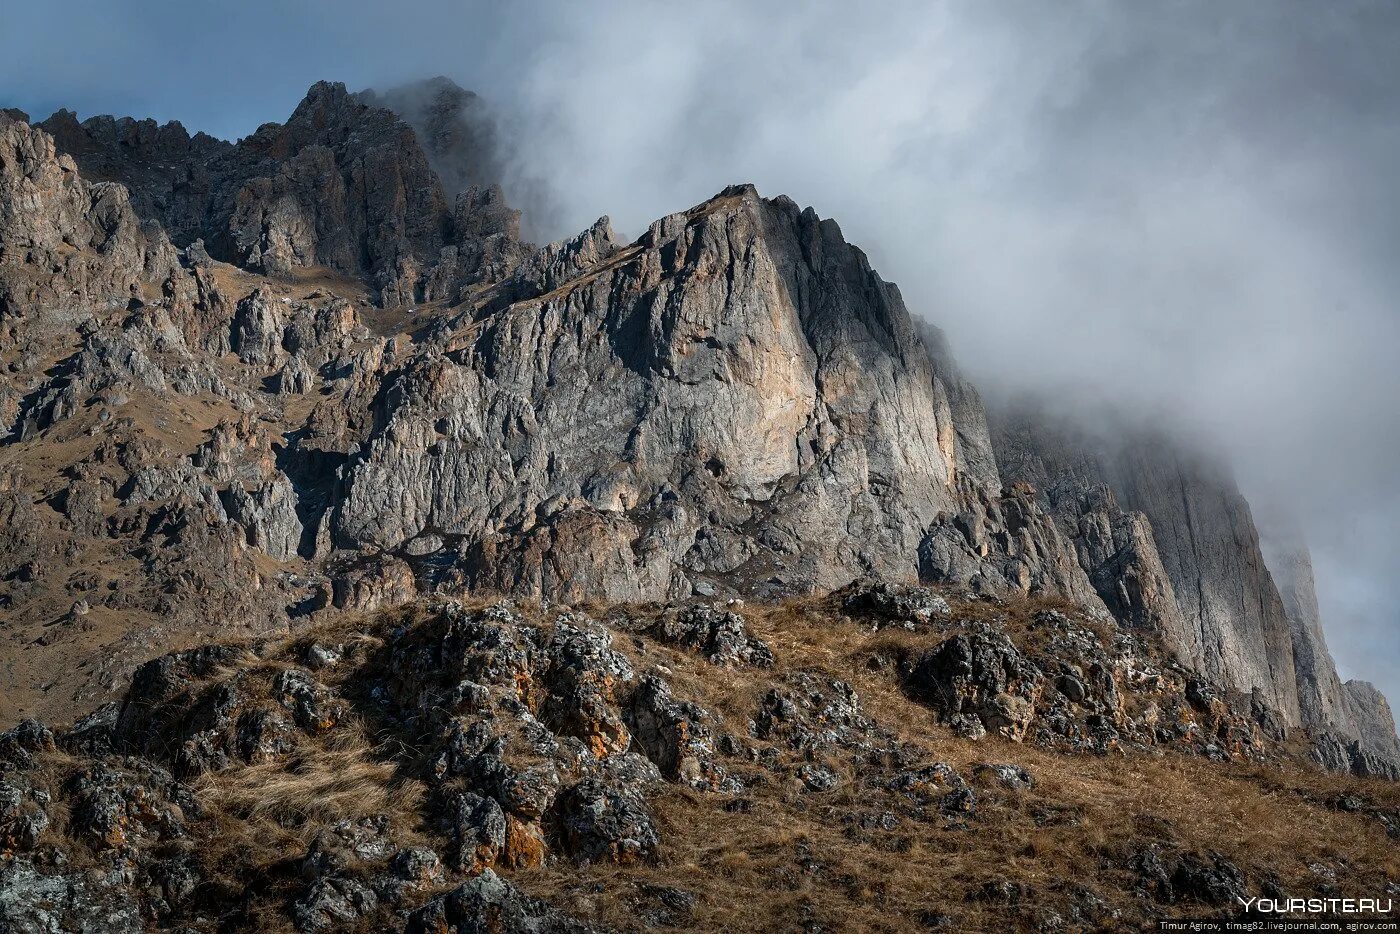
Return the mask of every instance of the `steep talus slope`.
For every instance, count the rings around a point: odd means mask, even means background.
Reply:
[[[231,144],[144,122],[54,115],[42,130],[4,118],[0,409],[9,431],[0,452],[8,530],[0,559],[10,685],[3,715],[79,713],[151,654],[229,633],[283,632],[436,592],[500,591],[547,600],[660,600],[699,596],[776,598],[837,587],[860,575],[932,582],[999,597],[1055,597],[1152,638],[1215,684],[1248,695],[1285,724],[1333,734],[1318,754],[1329,766],[1389,775],[1385,706],[1362,688],[1342,688],[1349,717],[1318,718],[1308,683],[1324,684],[1331,660],[1273,586],[1246,504],[1231,483],[1186,448],[1148,440],[1103,451],[1040,421],[999,429],[933,329],[919,324],[832,220],[739,185],[622,243],[605,219],[571,239],[539,248],[520,239],[518,214],[505,202],[490,124],[461,89],[441,81],[378,96],[320,82],[287,120]]]

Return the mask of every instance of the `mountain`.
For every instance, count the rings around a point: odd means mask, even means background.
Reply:
[[[670,819],[722,822],[715,793],[745,814],[745,790],[787,779],[818,795],[857,779],[898,798],[895,810],[851,818],[894,830],[912,784],[937,786],[943,820],[977,797],[969,768],[1002,799],[1054,806],[1010,765],[974,761],[981,736],[1005,755],[1173,757],[1229,801],[1259,801],[1251,762],[1297,775],[1299,807],[1320,807],[1307,782],[1345,782],[1369,833],[1400,827],[1381,779],[1400,779],[1400,745],[1386,700],[1364,682],[1341,682],[1326,648],[1305,550],[1262,543],[1248,504],[1210,454],[1181,439],[1016,404],[985,406],[935,327],[916,317],[831,219],[738,184],[624,242],[605,218],[564,242],[529,244],[501,188],[507,152],[478,98],[439,79],[380,94],[319,82],[289,118],[232,144],[146,120],[0,114],[0,584],[5,666],[3,768],[6,847],[125,863],[159,898],[27,857],[0,884],[24,895],[20,930],[44,930],[55,891],[89,930],[99,914],[139,923],[256,926],[266,910],[306,931],[404,918],[411,929],[439,930],[489,910],[520,929],[575,930],[582,924],[490,873],[433,900],[445,882],[492,867],[544,872],[559,861],[651,865],[664,846],[652,808],[684,788],[702,796]],[[1243,868],[1183,830],[1118,854],[1138,868],[1119,896],[1217,905],[1290,869],[1251,855]],[[228,856],[255,889],[235,894],[203,852],[232,827],[281,841]],[[279,866],[293,835],[317,828],[298,886]],[[968,758],[935,766],[919,717]],[[1048,901],[1086,924],[1112,924],[1062,891]],[[265,811],[247,796],[281,781],[295,800]],[[852,678],[882,697],[882,718],[860,710]],[[343,767],[358,777],[352,794],[324,785]],[[680,894],[653,909],[688,924]],[[755,696],[725,699],[731,672]],[[765,805],[802,815],[800,796]],[[1322,778],[1306,760],[1356,778]],[[898,632],[866,640],[863,624]]]

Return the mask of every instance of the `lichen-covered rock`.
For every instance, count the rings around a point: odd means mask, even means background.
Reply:
[[[513,869],[526,869],[537,868],[543,865],[549,852],[541,824],[520,819],[512,813],[507,813],[506,819],[505,845],[499,860],[505,867]]]
[[[912,666],[906,680],[912,694],[932,704],[944,716],[975,716],[990,730],[1017,741],[1024,739],[1034,717],[1043,682],[1042,672],[1032,662],[1026,659],[1006,636],[998,633],[973,633],[954,636],[919,658]]]
[[[1147,888],[1157,900],[1168,903],[1183,901],[1196,902],[1219,907],[1238,907],[1246,897],[1245,876],[1234,864],[1217,853],[1202,856],[1194,853],[1163,852],[1153,846],[1136,853],[1131,862]]]
[[[716,759],[712,736],[708,726],[711,716],[697,705],[674,698],[665,682],[653,674],[642,679],[630,698],[628,713],[634,739],[669,780],[678,781],[697,789],[715,789],[725,784],[725,771]]]
[[[447,806],[444,819],[454,844],[453,867],[461,871],[477,873],[494,865],[506,844],[506,819],[498,801],[469,792],[462,792],[452,796]]]
[[[441,707],[450,711],[486,706],[494,695],[502,694],[520,701],[530,701],[537,692],[534,669],[540,664],[542,635],[536,627],[526,623],[509,604],[498,604],[474,612],[452,602],[441,608],[430,624],[403,633],[391,646],[391,667],[394,677],[393,688],[396,698],[407,707]]]
[[[205,682],[238,656],[237,648],[220,645],[210,645],[183,652],[172,653],[146,663],[137,670],[122,704],[114,732],[119,746],[149,755],[172,747],[178,724]]]
[[[45,808],[48,803],[48,794],[27,780],[15,776],[9,780],[0,779],[0,849],[16,852],[30,851],[38,846],[41,836],[50,825],[51,821]]]
[[[799,767],[797,776],[807,790],[811,792],[826,792],[837,788],[842,782],[841,776],[833,770],[825,766],[808,763]]]
[[[140,934],[146,930],[139,905],[119,870],[100,871],[90,874],[44,872],[32,862],[22,859],[0,860],[0,929],[17,934],[53,934],[60,931],[78,934]]]
[[[697,651],[714,665],[749,665],[764,667],[773,665],[773,654],[767,644],[749,634],[746,622],[741,615],[702,605],[693,605],[677,611],[668,611],[646,630],[649,634],[661,641]]]
[[[899,623],[927,623],[932,619],[946,616],[951,612],[947,599],[927,588],[896,585],[885,581],[856,580],[836,594],[844,611],[854,616],[871,617]]]
[[[1032,776],[1024,767],[1012,764],[999,763],[974,765],[973,772],[974,777],[983,778],[1009,789],[1028,789],[1034,787],[1035,781]]]
[[[0,759],[22,766],[32,763],[35,755],[56,748],[54,735],[44,724],[32,718],[28,718],[0,734]]]
[[[437,882],[442,876],[441,860],[434,851],[425,847],[415,846],[402,849],[393,857],[390,867],[395,881],[401,884],[393,887],[401,894],[406,888],[420,888]]]
[[[363,864],[382,864],[397,853],[397,847],[391,837],[388,815],[378,814],[355,820],[342,820],[319,832],[315,837],[301,863],[301,874],[312,880],[348,872]]]
[[[437,934],[444,931],[453,934],[588,934],[596,929],[568,917],[545,903],[526,895],[488,869],[450,892],[433,900],[412,914],[405,929],[406,934]]]
[[[550,808],[560,788],[560,779],[556,767],[549,763],[541,763],[510,773],[502,778],[498,789],[502,805],[513,814],[525,820],[539,820]]]
[[[659,845],[659,837],[649,811],[634,793],[614,788],[596,779],[586,779],[567,790],[558,801],[556,813],[561,839],[566,851],[580,862],[608,861],[624,864],[653,858]]]
[[[378,905],[378,900],[372,889],[353,878],[341,877],[328,877],[315,880],[293,906],[292,913],[298,932],[312,933],[340,929],[373,915]]]
[[[312,735],[323,733],[333,728],[346,712],[343,703],[331,697],[328,689],[314,680],[308,673],[295,669],[288,669],[279,673],[272,682],[273,696],[281,705],[291,711],[298,726]]]
[[[951,793],[968,788],[968,783],[953,767],[945,763],[935,763],[905,770],[888,780],[887,788],[917,802],[927,803],[945,798]]]
[[[634,678],[634,672],[625,657],[611,649],[611,636],[606,630],[594,627],[580,628],[559,620],[548,650],[549,666],[546,673],[548,693],[541,707],[540,720],[556,732],[582,739],[594,756],[601,757],[626,751],[631,739],[618,707],[620,687]]]
[[[865,714],[855,691],[847,682],[801,672],[786,676],[783,686],[775,686],[766,693],[750,723],[750,734],[759,739],[780,744],[806,758],[819,760],[843,751],[858,757],[896,755],[894,737]]]

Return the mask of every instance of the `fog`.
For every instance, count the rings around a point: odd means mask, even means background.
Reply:
[[[1310,537],[1329,642],[1345,677],[1366,677],[1400,700],[1400,486],[1394,479],[1400,432],[1400,8],[1391,3],[1035,2],[764,4],[333,2],[209,4],[68,2],[60,7],[4,1],[0,97],[41,117],[56,108],[155,116],[231,138],[287,115],[314,79],[342,80],[355,89],[443,74],[486,97],[511,148],[507,192],[535,207],[528,229],[545,238],[568,235],[606,212],[626,234],[741,180],[834,216],[887,278],[899,282],[913,311],[944,327],[964,368],[985,387],[1031,390],[1066,403],[1097,396],[1149,421],[1173,421],[1215,439],[1232,458],[1243,488],[1264,510],[1292,512]]]

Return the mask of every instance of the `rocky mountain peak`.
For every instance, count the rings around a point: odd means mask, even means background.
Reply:
[[[265,274],[284,277],[314,265],[370,282],[381,304],[412,304],[482,274],[500,248],[482,248],[484,235],[503,233],[518,238],[518,225],[496,183],[489,123],[482,118],[468,125],[466,111],[445,111],[454,100],[464,107],[470,98],[437,88],[440,105],[412,113],[429,121],[416,127],[377,102],[373,93],[352,94],[339,82],[317,82],[284,124],[268,123],[235,145],[186,132],[180,124],[96,117],[79,124],[72,112],[60,111],[42,125],[89,178],[121,182],[131,193],[138,215],[159,223],[181,247],[201,239],[211,256]],[[419,140],[430,140],[431,157]]]
[[[414,128],[449,198],[453,198],[472,188],[484,189],[500,183],[504,173],[496,124],[485,102],[475,94],[462,88],[448,78],[440,76],[378,92],[371,89],[360,93],[360,99],[393,111]]]

